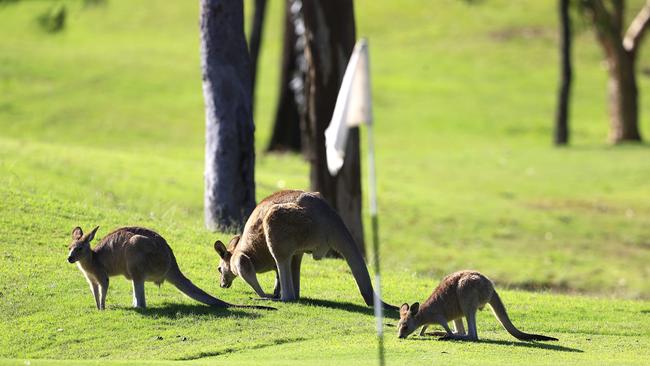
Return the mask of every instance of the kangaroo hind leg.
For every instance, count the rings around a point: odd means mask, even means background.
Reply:
[[[144,281],[137,279],[133,279],[132,283],[133,289],[133,305],[135,308],[139,308],[143,309],[146,308]]]
[[[458,339],[464,339],[474,341],[478,341],[477,329],[476,324],[476,314],[478,307],[472,304],[465,304],[462,309],[465,316],[467,320],[468,328],[468,334],[458,335]]]
[[[459,289],[458,297],[460,301],[460,306],[463,316],[467,319],[468,331],[466,335],[463,323],[462,318],[456,319],[454,321],[454,327],[456,331],[452,333],[447,327],[446,329],[449,334],[444,338],[447,339],[478,341],[476,322],[476,314],[478,307],[478,301],[477,294],[471,289]]]
[[[297,300],[295,292],[295,288],[293,282],[293,277],[291,269],[291,259],[286,259],[277,263],[281,289],[281,301],[293,301]]]
[[[263,220],[263,225],[267,246],[276,263],[280,285],[280,299],[283,301],[293,301],[298,299],[294,282],[293,265],[293,259],[296,253],[300,252],[301,241],[308,237],[310,233],[311,221],[304,209],[292,203],[274,205],[267,213]]]
[[[303,253],[302,252],[295,254],[292,258],[291,264],[292,278],[294,289],[295,297],[300,299],[300,278],[301,264]]]
[[[460,335],[464,335],[466,334],[462,318],[461,318],[454,320],[454,324],[455,334]]]
[[[272,254],[276,263],[277,271],[277,277],[279,281],[280,293],[280,301],[293,301],[297,300],[293,279],[294,275],[292,269],[293,256],[288,256],[280,251],[275,251],[271,250],[271,254]],[[274,248],[268,238],[268,233],[267,236],[267,242],[270,249],[274,249]],[[275,241],[276,244],[279,241]]]

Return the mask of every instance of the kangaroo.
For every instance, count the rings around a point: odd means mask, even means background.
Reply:
[[[541,335],[525,333],[517,329],[508,317],[504,306],[491,281],[480,272],[466,270],[453,273],[445,277],[439,285],[421,306],[417,302],[411,305],[403,304],[400,309],[400,320],[398,324],[398,338],[405,338],[419,327],[423,326],[420,335],[424,335],[427,325],[437,323],[445,329],[446,333],[441,339],[454,339],[476,341],[478,340],[475,317],[477,309],[481,309],[489,303],[496,317],[510,334],[520,340],[530,340],[557,341],[557,338]],[[467,318],[468,334],[465,333],[462,318]],[[454,321],[455,332],[452,332],[447,323]]]
[[[362,255],[349,231],[338,214],[321,197],[318,193],[310,193],[298,190],[287,190],[277,192],[266,198],[258,204],[247,221],[242,234],[234,237],[229,243],[228,248],[218,239],[214,244],[214,249],[221,258],[218,270],[221,275],[221,288],[229,288],[236,276],[241,276],[260,297],[284,301],[293,301],[300,298],[300,270],[303,253],[311,253],[314,259],[321,259],[332,248],[344,257],[351,270],[365,303],[369,306],[373,305],[374,292],[368,271]],[[276,280],[273,294],[265,293],[258,282],[257,274],[272,270],[276,271]],[[384,307],[397,310],[398,307],[381,302]]]
[[[95,227],[91,232],[85,235],[80,227],[75,227],[72,232],[72,242],[69,247],[68,263],[76,263],[89,284],[98,310],[104,310],[106,296],[109,284],[109,277],[121,275],[132,281],[133,289],[133,306],[137,308],[146,308],[144,281],[150,281],[160,285],[166,280],[171,283],[190,298],[208,305],[221,308],[236,307],[250,307],[227,303],[208,294],[196,286],[182,274],[178,266],[175,256],[164,238],[155,232],[145,228],[137,227],[125,227],[117,229],[106,236],[98,245],[91,249],[90,245],[99,227]],[[252,306],[256,308],[269,309],[275,308]]]

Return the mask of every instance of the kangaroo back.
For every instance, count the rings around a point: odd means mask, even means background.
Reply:
[[[494,314],[504,327],[511,335],[520,340],[530,340],[553,341],[557,341],[557,338],[541,335],[525,333],[517,329],[511,321],[506,311],[505,307],[496,291],[494,291],[489,302]]]

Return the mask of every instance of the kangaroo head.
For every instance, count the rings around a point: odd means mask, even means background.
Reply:
[[[417,329],[417,324],[415,318],[419,310],[419,303],[415,302],[410,306],[406,303],[403,304],[400,309],[400,319],[397,326],[398,330],[398,338],[405,338]]]
[[[69,254],[67,259],[69,263],[74,263],[87,257],[91,254],[90,242],[94,239],[95,234],[99,227],[95,227],[91,232],[85,235],[80,227],[75,227],[72,232],[72,242],[69,246]]]
[[[229,243],[228,248],[218,239],[214,244],[214,248],[216,252],[217,252],[221,259],[218,268],[220,275],[220,286],[223,288],[229,288],[232,284],[233,280],[238,276],[232,271],[230,261],[235,248],[241,236],[237,235],[233,237]]]

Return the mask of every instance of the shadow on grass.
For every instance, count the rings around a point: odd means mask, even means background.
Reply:
[[[584,351],[576,348],[566,347],[555,344],[538,342],[507,341],[497,340],[479,340],[480,343],[500,345],[514,346],[530,348],[537,348],[556,351],[566,352],[570,352],[583,353]]]
[[[306,340],[306,338],[300,337],[293,338],[278,338],[269,342],[246,347],[228,347],[221,350],[215,351],[201,352],[194,354],[183,356],[177,359],[179,361],[184,361],[195,360],[204,358],[209,357],[215,357],[225,355],[236,352],[243,352],[248,351],[259,350],[265,348],[284,344],[301,342]]]
[[[556,344],[537,342],[512,341],[498,340],[480,339],[477,343],[488,344],[511,346],[521,347],[528,348],[535,348],[549,350],[553,351],[570,352],[583,353],[584,351],[579,349],[561,346]],[[428,332],[426,336],[420,337],[413,337],[407,338],[410,340],[427,341],[438,340],[438,337]],[[445,342],[466,342],[468,341],[454,340],[445,340]]]
[[[650,314],[650,309],[645,309],[643,310],[639,311],[643,314]]]
[[[144,309],[129,307],[118,307],[122,310],[131,310],[145,316],[162,318],[175,319],[188,316],[216,316],[218,317],[233,316],[252,318],[260,318],[259,314],[245,311],[245,310],[229,308],[220,308],[197,304],[174,304],[170,303],[159,306],[149,307]]]
[[[367,315],[374,315],[374,311],[372,307],[369,307],[347,302],[339,302],[328,300],[308,298],[301,298],[298,302],[303,304],[322,307],[359,313]],[[397,310],[384,310],[384,315],[385,317],[397,320],[399,319],[399,314]]]

